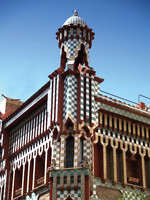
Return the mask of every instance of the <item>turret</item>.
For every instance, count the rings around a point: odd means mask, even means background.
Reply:
[[[94,33],[93,33],[91,28],[88,27],[84,20],[80,17],[79,17],[77,12],[75,9],[73,16],[67,19],[61,28],[59,28],[57,33],[56,33],[58,41],[58,45],[61,50],[60,66],[61,65],[65,70],[66,66],[66,62],[67,64],[67,69],[72,69],[76,72],[79,64],[88,66],[89,68],[89,50],[92,46],[92,41],[94,38]]]

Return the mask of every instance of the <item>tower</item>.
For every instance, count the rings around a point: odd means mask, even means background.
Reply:
[[[50,167],[51,187],[55,189],[52,195],[51,199],[84,199],[88,200],[93,191],[92,181],[93,163],[93,145],[92,143],[94,130],[98,125],[98,112],[95,111],[98,109],[99,102],[95,102],[95,96],[99,94],[99,85],[103,80],[103,79],[96,77],[95,71],[89,66],[89,50],[92,45],[92,41],[94,38],[94,34],[82,18],[78,16],[77,11],[75,11],[72,17],[66,20],[62,27],[57,32],[58,45],[61,51],[60,64],[60,68],[50,75],[50,86],[52,90],[49,97],[51,103],[50,107],[56,107],[57,105],[58,117],[56,121],[55,116],[51,116],[57,111],[52,112],[50,117],[54,119],[48,121],[50,121],[51,132],[53,132],[53,143],[52,166]]]

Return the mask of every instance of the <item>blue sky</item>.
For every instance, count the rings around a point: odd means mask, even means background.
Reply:
[[[59,0],[55,1],[51,0],[0,0],[0,100],[2,99],[1,94],[5,95],[12,98],[19,98],[23,101],[27,100],[33,94],[49,80],[47,76],[60,66],[60,51],[57,42],[55,33],[62,26],[66,19],[72,16],[74,10],[77,9],[79,16],[83,18],[87,24],[95,33],[95,39],[92,47],[90,51],[90,66],[94,68],[98,76],[105,79],[101,85],[101,89],[106,91],[138,103],[138,93],[150,97],[150,0],[79,0],[74,1],[68,0]],[[150,101],[141,98],[146,104],[150,104]]]

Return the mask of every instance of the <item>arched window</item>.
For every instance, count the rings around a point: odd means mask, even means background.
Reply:
[[[17,196],[21,195],[22,185],[22,166],[19,170],[18,167],[15,172],[15,196]]]
[[[113,170],[114,172],[113,167],[113,150],[111,146],[109,144],[106,149],[106,153],[107,165],[107,179],[109,180],[113,180]]]
[[[123,181],[123,158],[122,151],[119,147],[116,151],[116,157],[117,171],[117,181],[122,183]]]
[[[98,143],[94,145],[94,174],[96,177],[103,178],[103,147],[101,143],[99,141]]]
[[[150,189],[150,159],[146,154],[145,159],[145,173],[146,183],[146,187]]]
[[[67,138],[66,141],[66,152],[65,167],[68,168],[72,168],[74,165],[74,137],[70,136],[72,137]]]
[[[36,187],[44,183],[44,178],[45,164],[45,155],[43,151],[43,153],[40,157],[39,154],[36,158],[36,164],[35,179],[35,185]]]
[[[141,156],[139,154],[133,155],[135,154],[131,154],[131,152],[127,151],[126,155],[127,157],[126,164],[127,162],[127,172],[128,182],[131,183],[142,186],[142,171]]]
[[[83,146],[84,142],[84,138],[82,136],[80,139],[80,161],[84,160],[83,159],[83,148],[84,144]]]

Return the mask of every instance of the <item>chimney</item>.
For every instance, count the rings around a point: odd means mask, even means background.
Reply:
[[[145,103],[141,102],[140,101],[137,105],[138,108],[146,110],[145,109]]]

